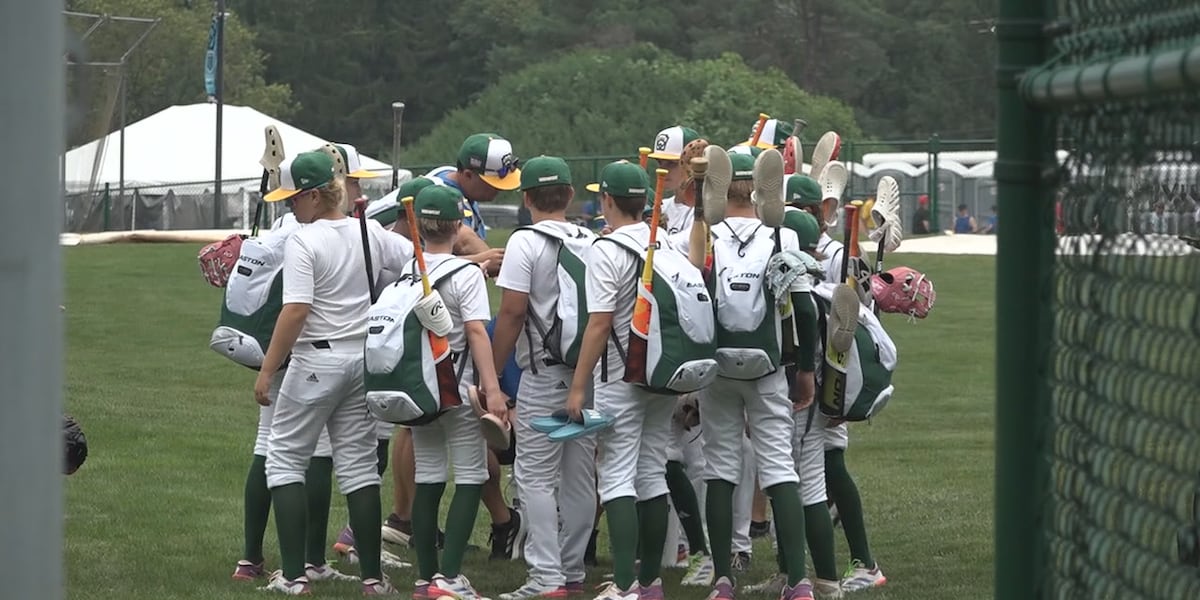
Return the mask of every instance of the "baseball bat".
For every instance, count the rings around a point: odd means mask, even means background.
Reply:
[[[758,117],[758,121],[753,134],[750,144],[751,147],[756,147],[760,140],[766,122],[770,116],[764,113],[760,113]]]
[[[653,151],[648,147],[639,147],[639,164],[642,169],[646,168],[648,164],[648,160],[649,154]]]
[[[808,124],[806,120],[799,118],[794,119],[793,126],[793,133],[792,135],[799,138],[804,130]]]
[[[408,222],[410,233],[410,238],[414,246],[414,252],[423,288],[424,295],[428,296],[432,293],[432,289],[429,280],[422,246],[419,234],[419,230],[414,209],[414,197],[410,196],[401,199],[401,202],[404,207],[406,218]]]
[[[369,287],[371,301],[373,305],[378,299],[376,289],[371,256],[366,213],[367,199],[365,196],[361,196],[354,201],[358,213],[361,237],[364,255],[365,268]]]
[[[711,238],[708,234],[708,229],[703,217],[703,187],[708,165],[707,159],[702,157],[691,158],[690,165],[694,189],[695,203],[696,208],[694,218],[697,226],[702,227],[705,253],[703,260],[698,261],[703,267],[707,267],[711,256],[712,244]],[[693,237],[690,243],[699,246],[696,242],[698,238]],[[699,233],[692,233],[691,236],[699,236]],[[689,258],[691,258],[691,250],[689,249]]]
[[[399,171],[399,158],[401,138],[402,117],[405,106],[405,102],[392,102],[393,118],[393,144],[391,189],[393,190],[399,187],[398,177]]]
[[[653,259],[661,215],[661,208],[667,170],[659,168],[656,172],[656,179],[655,194],[652,213],[646,263],[642,275],[642,283],[649,290],[652,285],[652,273]],[[649,309],[648,303],[645,309]]]
[[[861,249],[858,241],[860,232],[860,221],[858,214],[864,204],[861,200],[855,200],[850,202],[850,206],[854,208],[855,221],[849,224],[849,236],[850,240],[848,245],[851,257],[861,257]]]
[[[647,382],[646,364],[648,352],[648,339],[652,310],[649,300],[639,291],[632,316],[625,370],[623,381],[630,383],[643,384]],[[652,290],[654,253],[657,242],[657,232],[660,219],[663,190],[667,169],[656,169],[656,185],[645,264],[641,278],[641,284],[648,293]]]
[[[857,240],[853,236],[856,229],[855,223],[857,219],[857,207],[852,204],[849,204],[844,207],[845,228],[844,233],[844,243],[842,261],[842,266],[841,264],[844,283],[851,284],[853,279],[849,273],[849,266],[851,254],[857,246]]]

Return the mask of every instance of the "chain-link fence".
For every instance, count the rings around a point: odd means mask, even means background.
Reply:
[[[1200,254],[1176,235],[1194,232],[1200,135],[1200,4],[1151,0],[1001,0],[999,21],[999,160],[995,167],[1006,226],[999,239],[997,313],[997,599],[1196,599],[1200,591]],[[1053,158],[1056,147],[1067,151],[1062,160]]]

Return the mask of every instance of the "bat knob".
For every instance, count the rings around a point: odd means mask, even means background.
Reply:
[[[708,162],[706,158],[699,157],[695,158],[692,158],[690,162],[690,167],[694,178],[704,178],[708,166]]]

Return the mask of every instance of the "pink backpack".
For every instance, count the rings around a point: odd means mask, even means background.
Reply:
[[[879,308],[883,312],[909,315],[916,318],[923,319],[928,315],[934,304],[936,295],[932,282],[923,274],[911,268],[902,266],[871,276],[871,291]]]
[[[246,236],[239,234],[232,234],[223,240],[209,244],[201,249],[198,258],[202,275],[213,287],[224,288],[228,281],[229,277],[236,265],[240,254],[242,243]]]

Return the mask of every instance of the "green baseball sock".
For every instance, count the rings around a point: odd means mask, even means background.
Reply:
[[[634,564],[639,542],[639,530],[638,507],[633,497],[619,497],[604,504],[605,513],[608,524],[613,565],[613,582],[622,590],[629,590],[635,581]]]
[[[304,483],[293,483],[272,489],[271,494],[276,515],[275,519],[277,528],[283,574],[287,580],[294,580],[305,575],[305,545],[307,514],[307,497]]]
[[[456,577],[460,574],[464,555],[475,524],[483,491],[482,484],[456,484],[455,489],[448,513],[443,557],[442,574],[451,578]]]
[[[263,541],[268,522],[271,505],[271,494],[267,487],[265,468],[266,456],[254,455],[246,478],[244,492],[244,544],[243,559],[258,565],[264,561],[263,548]]]
[[[662,555],[667,537],[669,506],[666,494],[656,498],[638,503],[640,509],[639,513],[640,539],[642,539],[642,559],[640,565],[639,582],[643,585],[651,585],[659,576],[661,571]]]
[[[689,549],[689,553],[708,553],[697,496],[683,464],[676,461],[668,461],[666,467],[666,476],[671,499],[680,520],[686,536]]]
[[[800,499],[798,483],[781,483],[764,490],[770,498],[776,529],[778,546],[785,561],[789,587],[793,586],[806,577],[805,548],[805,531],[804,514]]]
[[[865,525],[861,500],[857,486],[846,467],[843,448],[825,451],[825,468],[826,484],[829,495],[836,505],[852,558],[861,561],[866,568],[870,569],[876,566],[870,552]]]
[[[732,552],[733,518],[733,497],[735,490],[735,484],[727,481],[718,480],[707,480],[706,499],[706,513],[714,566],[715,578],[728,577],[732,580],[731,556]]]
[[[433,484],[416,484],[413,501],[411,519],[413,545],[417,555],[418,578],[431,581],[438,572],[437,535],[441,500],[445,490],[445,482]]]
[[[325,546],[327,539],[332,489],[332,477],[333,463],[331,457],[314,457],[310,459],[309,467],[306,472],[306,481],[305,485],[308,504],[308,514],[306,534],[306,562],[319,566],[325,564]]]
[[[808,547],[817,577],[826,580],[840,580],[836,565],[836,555],[834,547],[834,533],[830,514],[826,502],[822,502],[804,507],[805,524]]]
[[[380,486],[376,484],[361,488],[346,495],[351,528],[355,533],[355,547],[359,556],[360,572],[362,579],[382,579],[382,570],[380,561],[381,549],[381,510]]]

